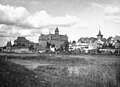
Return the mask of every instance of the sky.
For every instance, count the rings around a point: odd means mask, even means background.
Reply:
[[[38,43],[38,39],[41,33],[44,34],[54,33],[56,27],[58,27],[59,31],[59,33],[63,35],[67,35],[69,39],[69,41],[77,40],[82,37],[96,37],[100,29],[103,36],[103,37],[108,38],[109,36],[113,36],[120,35],[120,0],[0,0],[0,46],[2,46],[6,45],[7,41],[12,41],[12,43],[19,36],[23,36],[32,41]]]

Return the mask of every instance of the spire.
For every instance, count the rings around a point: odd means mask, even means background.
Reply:
[[[97,36],[98,41],[99,40],[102,40],[103,36],[101,33],[100,29],[99,32]]]
[[[100,28],[101,30],[101,26],[99,24],[99,32],[97,36],[103,36],[101,33]]]
[[[103,36],[101,33],[100,29],[99,32],[97,36]]]

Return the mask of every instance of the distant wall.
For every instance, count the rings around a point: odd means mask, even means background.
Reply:
[[[21,48],[19,49],[13,49],[10,51],[17,53],[29,53],[29,49],[27,48]]]
[[[44,48],[46,48],[47,44],[47,41],[43,40],[39,40],[39,45]]]
[[[57,47],[61,47],[59,46],[61,45],[65,42],[63,41],[57,40],[53,40],[52,39],[51,44],[53,44]]]

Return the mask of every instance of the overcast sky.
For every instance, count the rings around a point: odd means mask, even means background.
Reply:
[[[68,35],[69,39],[69,41],[77,40],[81,37],[95,37],[98,33],[99,29],[100,29],[103,36],[107,38],[107,37],[111,36],[120,35],[120,0],[0,0],[0,46],[1,46],[5,45],[7,41],[11,40],[14,41],[17,37],[18,36],[24,36],[28,39],[35,42],[38,42],[38,39],[41,33],[48,34],[49,32],[54,33],[55,27],[59,27],[60,34],[67,35]]]

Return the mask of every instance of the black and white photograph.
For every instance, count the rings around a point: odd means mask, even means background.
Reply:
[[[120,87],[120,0],[0,0],[0,87]]]

